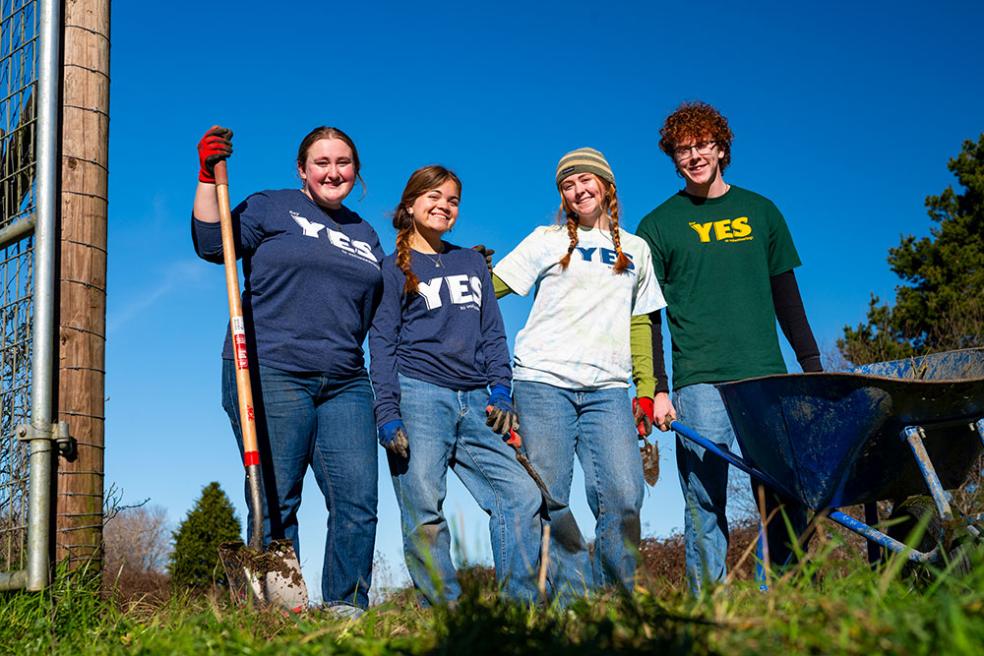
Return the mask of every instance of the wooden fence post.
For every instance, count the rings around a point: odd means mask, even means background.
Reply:
[[[77,441],[77,457],[73,460],[59,459],[57,479],[55,561],[69,561],[71,568],[90,562],[98,570],[101,563],[104,486],[104,394],[105,360],[109,100],[110,0],[64,0],[64,86],[62,110],[62,206],[57,408],[59,420],[68,422],[71,434]]]

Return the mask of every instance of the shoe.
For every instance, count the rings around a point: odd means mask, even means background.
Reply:
[[[325,607],[325,611],[332,617],[345,620],[357,620],[366,612],[365,609],[349,604],[336,602],[330,604]]]

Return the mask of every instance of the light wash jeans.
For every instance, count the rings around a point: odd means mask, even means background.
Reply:
[[[726,510],[729,466],[727,462],[677,434],[676,454],[679,477],[685,503],[684,533],[687,580],[692,592],[697,595],[705,585],[725,580],[729,531]],[[732,450],[735,434],[720,394],[713,384],[692,384],[675,391],[673,403],[681,422],[716,444]],[[765,495],[767,515],[779,504],[783,509],[767,526],[767,536],[772,562],[782,565],[792,558],[791,539],[782,514],[788,519],[796,536],[806,529],[806,511],[801,505],[768,489]],[[752,480],[753,495],[758,484]]]
[[[573,595],[582,594],[597,586],[618,585],[633,590],[640,534],[640,512],[644,493],[641,458],[626,387],[592,390],[569,390],[538,382],[514,381],[514,397],[528,456],[556,500],[564,504],[569,503],[575,453],[583,468],[588,504],[596,520],[594,557],[591,563],[581,535],[566,535],[563,527],[573,524],[569,506],[551,512],[550,582],[554,596],[565,602]]]
[[[536,578],[539,562],[542,496],[536,485],[516,459],[514,450],[485,424],[489,392],[485,389],[463,391],[450,389],[400,375],[401,413],[409,439],[409,459],[405,460],[388,453],[392,481],[400,508],[406,564],[415,586],[429,604],[446,603],[457,599],[461,591],[451,557],[449,529],[443,511],[448,467],[452,469],[490,518],[489,529],[497,579],[504,597],[525,602],[535,601],[537,593]]]
[[[367,608],[377,520],[378,477],[372,387],[365,372],[349,379],[334,379],[315,373],[290,373],[259,365],[252,373],[252,387],[260,452],[264,506],[264,543],[283,538],[292,540],[299,557],[297,516],[304,475],[311,466],[329,512],[321,586],[322,598],[326,604],[345,603]],[[229,416],[241,454],[243,450],[233,361],[223,360],[223,406]],[[248,536],[252,531],[252,507],[246,520]]]

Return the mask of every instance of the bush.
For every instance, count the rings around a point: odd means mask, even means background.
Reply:
[[[240,524],[230,500],[217,482],[212,482],[203,488],[202,495],[174,534],[174,546],[168,568],[173,586],[203,589],[215,584],[222,585],[227,584],[218,554],[218,547],[221,543],[241,540]]]

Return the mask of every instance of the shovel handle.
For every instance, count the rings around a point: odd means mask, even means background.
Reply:
[[[239,407],[240,427],[244,451],[244,464],[248,476],[253,513],[253,542],[262,544],[263,511],[259,483],[259,453],[251,386],[244,322],[241,303],[235,242],[229,197],[227,165],[224,159],[214,165],[216,188],[230,319],[230,323]]]

